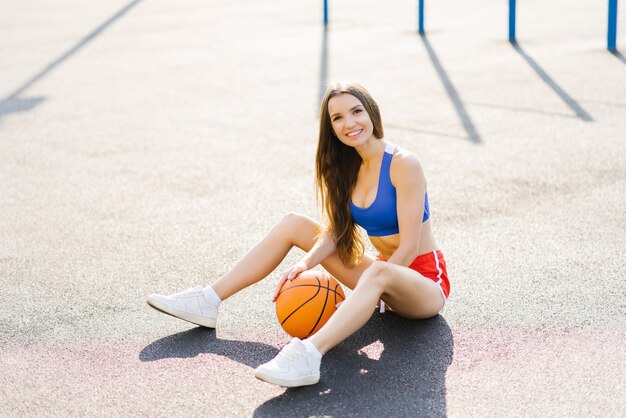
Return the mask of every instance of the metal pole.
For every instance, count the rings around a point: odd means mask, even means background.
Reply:
[[[418,11],[418,33],[420,34],[424,34],[424,0],[419,0]]]
[[[516,0],[509,0],[509,41],[511,42],[515,42],[516,40]]]
[[[323,6],[324,10],[323,9],[324,22],[324,26],[327,26],[328,24],[328,0],[324,0],[323,2]]]
[[[617,10],[618,0],[609,0],[608,23],[607,45],[607,49],[611,51],[616,51],[616,44],[617,22]]]

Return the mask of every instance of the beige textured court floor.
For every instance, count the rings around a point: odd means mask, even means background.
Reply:
[[[518,47],[507,43],[507,2],[445,0],[426,3],[426,38],[416,35],[416,1],[331,1],[331,26],[323,31],[321,1],[148,1],[64,2],[31,1],[3,3],[0,26],[0,416],[620,416],[626,415],[626,260],[623,255],[626,244],[626,60],[605,50],[607,6],[580,1],[523,1],[518,6]],[[441,317],[417,323],[377,314],[365,328],[326,356],[319,385],[287,391],[253,379],[252,368],[272,357],[287,340],[275,319],[271,297],[277,274],[224,302],[217,331],[199,330],[149,309],[144,300],[150,292],[172,292],[215,280],[288,211],[319,217],[314,198],[313,171],[319,97],[326,83],[348,79],[363,83],[381,104],[387,139],[417,153],[425,169],[436,237],[447,258],[452,285],[451,302]],[[618,49],[626,51],[624,5],[620,5]],[[301,256],[295,250],[286,262]]]

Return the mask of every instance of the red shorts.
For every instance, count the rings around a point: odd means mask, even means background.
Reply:
[[[432,280],[438,285],[445,299],[447,300],[450,292],[450,283],[448,278],[445,260],[441,251],[438,250],[418,256],[408,267],[418,272],[423,276]],[[386,261],[378,255],[377,258],[380,261]]]

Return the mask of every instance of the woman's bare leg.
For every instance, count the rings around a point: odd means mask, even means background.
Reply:
[[[308,339],[323,354],[352,334],[362,327],[370,318],[376,305],[380,298],[393,307],[394,312],[409,318],[428,318],[436,315],[443,306],[444,301],[437,284],[409,268],[378,261],[372,264],[362,276],[352,295],[345,301],[331,318],[318,332]]]
[[[256,368],[254,377],[274,384],[289,387],[309,385],[317,383],[320,377],[320,364],[322,355],[364,325],[372,314],[374,306],[381,296],[385,302],[390,303],[398,314],[411,318],[424,318],[436,315],[443,305],[444,299],[437,284],[409,268],[388,263],[376,261],[361,275],[353,293],[340,307],[330,319],[316,334],[302,342],[295,339],[283,348],[276,358]]]
[[[321,225],[312,219],[303,215],[295,214],[288,214],[258,243],[241,258],[228,272],[211,286],[220,298],[224,300],[241,290],[265,278],[281,263],[293,246],[296,246],[307,252],[312,248],[320,231]],[[360,264],[351,269],[347,268],[340,260],[337,255],[333,254],[322,263],[325,269],[348,287],[354,288],[361,275],[374,260],[366,255]]]

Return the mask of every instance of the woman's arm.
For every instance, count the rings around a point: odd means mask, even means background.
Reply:
[[[416,156],[410,153],[400,152],[395,155],[391,170],[392,183],[396,186],[397,202],[397,213],[399,225],[399,245],[397,249],[389,259],[388,262],[408,267],[418,255],[426,190],[426,183],[423,170]]]
[[[301,260],[305,265],[308,270],[318,265],[335,252],[336,248],[336,243],[332,236],[326,234],[322,234],[317,240],[315,244],[312,248]]]
[[[273,300],[275,301],[285,281],[294,279],[301,272],[311,269],[319,264],[336,251],[336,244],[334,239],[329,234],[322,234],[311,249],[302,259],[287,270],[282,273],[280,279],[273,296]]]

